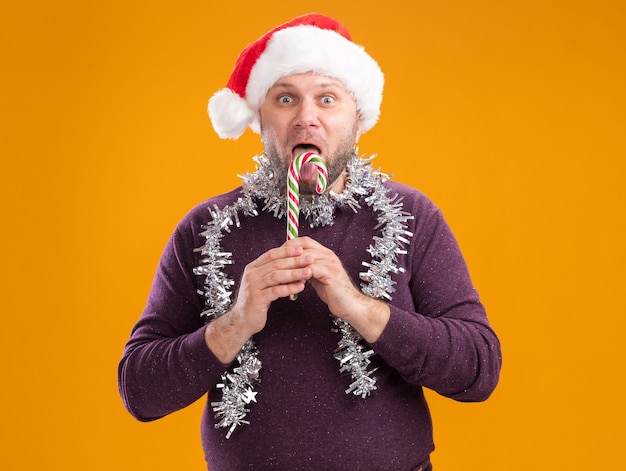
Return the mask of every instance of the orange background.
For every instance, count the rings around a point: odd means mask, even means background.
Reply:
[[[433,457],[437,470],[613,470],[623,467],[625,413],[624,362],[624,160],[626,156],[626,9],[623,1],[477,0],[356,2],[292,0],[288,2],[131,1],[111,0],[104,2],[17,0],[0,5],[1,122],[0,126],[2,245],[2,364],[0,470],[202,470],[204,465],[199,442],[200,403],[149,425],[136,422],[123,409],[116,387],[116,367],[129,331],[142,310],[160,253],[175,224],[193,204],[238,185],[237,174],[253,168],[250,157],[261,150],[259,137],[248,132],[237,142],[218,140],[204,110],[209,97],[226,82],[234,60],[244,45],[280,22],[308,11],[321,11],[345,21],[355,38],[378,60],[387,77],[381,122],[360,141],[361,152],[380,154],[375,163],[396,179],[422,189],[441,207],[458,238],[503,347],[504,365],[500,387],[486,404],[460,404],[430,394],[438,448]]]

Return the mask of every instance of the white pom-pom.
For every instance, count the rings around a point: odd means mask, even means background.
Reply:
[[[253,111],[249,108],[244,99],[230,89],[226,88],[215,93],[209,101],[208,108],[208,113],[214,129],[220,138],[226,139],[227,138],[236,139],[240,137],[248,126],[253,122],[255,115]]]

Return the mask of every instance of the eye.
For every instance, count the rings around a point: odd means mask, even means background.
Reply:
[[[281,95],[283,96],[279,96],[278,101],[283,104],[288,104],[292,102],[293,101],[292,97],[285,95]]]
[[[325,96],[323,96],[321,101],[322,101],[323,104],[327,104],[328,105],[333,104],[335,100],[334,97],[327,95]]]

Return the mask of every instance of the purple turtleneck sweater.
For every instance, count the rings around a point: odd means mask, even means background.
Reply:
[[[403,209],[414,216],[406,228],[414,234],[397,264],[406,271],[391,276],[396,290],[392,295],[390,320],[379,340],[370,345],[375,351],[370,368],[376,368],[377,387],[367,399],[343,392],[351,382],[332,355],[341,336],[334,330],[329,311],[309,285],[296,301],[281,298],[272,304],[265,329],[254,336],[263,365],[256,403],[250,403],[249,425],[239,426],[228,440],[225,428],[216,428],[210,402],[219,400],[222,394],[216,387],[225,368],[204,343],[205,322],[200,316],[206,300],[197,292],[203,290],[204,278],[192,272],[200,264],[201,255],[193,250],[204,244],[203,227],[211,218],[208,208],[230,206],[240,195],[240,189],[213,198],[192,209],[180,223],[165,248],[143,314],[132,331],[119,366],[119,385],[124,404],[133,416],[142,421],[155,420],[188,405],[209,393],[200,431],[208,468],[212,471],[257,470],[418,470],[434,449],[431,421],[422,386],[459,401],[485,401],[498,383],[501,360],[499,340],[491,328],[457,244],[441,213],[422,193],[396,182],[385,182],[390,194],[403,195]],[[300,225],[300,235],[308,235],[335,252],[358,285],[363,262],[373,258],[367,250],[376,234],[376,214],[364,203],[358,212],[338,205],[333,226],[310,228],[305,222]],[[285,221],[261,210],[256,217],[240,216],[241,225],[223,233],[222,250],[232,253],[233,264],[225,270],[237,288],[244,266],[269,249],[284,243]]]

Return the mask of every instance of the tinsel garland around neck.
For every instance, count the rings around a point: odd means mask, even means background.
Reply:
[[[384,184],[388,176],[372,168],[371,158],[360,158],[354,154],[347,166],[348,176],[344,190],[340,193],[316,195],[309,199],[301,198],[300,213],[312,227],[333,225],[337,205],[349,207],[355,212],[359,211],[363,202],[375,212],[379,224],[373,229],[378,232],[368,250],[373,260],[361,262],[366,270],[359,273],[362,293],[375,298],[390,300],[395,288],[391,275],[403,272],[403,268],[398,266],[397,257],[407,252],[404,248],[413,234],[407,230],[407,222],[414,217],[402,209],[402,198],[396,195],[388,196],[389,190]],[[210,322],[228,311],[231,303],[232,287],[235,283],[223,272],[226,266],[233,263],[232,253],[223,251],[220,243],[222,238],[233,229],[241,226],[243,221],[258,215],[258,203],[263,202],[262,211],[272,213],[274,217],[282,218],[288,209],[286,199],[274,182],[271,165],[265,156],[255,156],[256,170],[241,176],[243,183],[241,196],[230,206],[209,208],[212,218],[202,234],[207,242],[196,250],[202,254],[201,265],[194,269],[194,274],[205,276],[203,296],[206,300],[206,309],[200,314]],[[223,390],[221,401],[210,403],[218,421],[216,427],[228,428],[226,438],[230,437],[236,426],[249,423],[245,418],[249,412],[248,405],[256,400],[255,386],[260,380],[261,362],[258,358],[258,351],[251,337],[245,344],[237,357],[238,366],[232,368],[224,373],[217,387]],[[365,398],[377,388],[373,370],[367,371],[373,351],[367,348],[360,336],[352,326],[344,320],[332,317],[337,330],[342,336],[334,355],[339,362],[340,372],[349,372],[353,381],[344,392]]]

